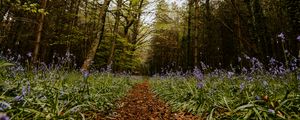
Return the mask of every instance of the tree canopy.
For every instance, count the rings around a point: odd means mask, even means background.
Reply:
[[[20,61],[25,65],[39,66],[43,64],[59,64],[64,67],[88,70],[93,69],[111,68],[113,72],[131,72],[137,74],[153,74],[169,70],[174,71],[178,70],[185,71],[191,70],[196,66],[204,70],[212,70],[216,68],[230,69],[235,68],[238,72],[244,67],[248,67],[251,62],[247,62],[248,57],[255,57],[263,64],[267,65],[271,59],[275,59],[284,67],[289,68],[295,61],[299,63],[300,9],[300,2],[292,0],[182,0],[181,2],[162,0],[72,0],[65,1],[59,0],[1,0],[0,7],[0,50],[4,56],[17,56],[12,59]]]

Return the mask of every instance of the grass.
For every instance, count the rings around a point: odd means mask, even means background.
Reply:
[[[207,119],[280,119],[300,119],[300,100],[299,83],[294,74],[290,74],[283,76],[274,76],[266,74],[262,75],[246,76],[244,75],[234,76],[229,79],[227,75],[205,77],[205,79],[200,82],[193,78],[173,77],[164,78],[156,77],[152,78],[151,83],[153,92],[168,103],[173,109],[173,111],[185,111],[197,114]],[[200,83],[204,86],[196,86]]]
[[[224,73],[217,75],[205,75],[204,80],[197,80],[193,77],[182,77],[178,75],[166,77],[153,77],[149,78],[152,86],[152,91],[171,106],[173,111],[184,111],[193,113],[209,120],[218,119],[300,119],[300,82],[294,73],[290,73],[283,75],[277,76],[266,74],[229,75]],[[106,114],[112,113],[112,110],[116,107],[115,101],[123,97],[132,86],[141,81],[141,77],[134,77],[127,75],[115,75],[108,73],[91,73],[87,79],[79,72],[59,70],[47,70],[34,72],[25,72],[25,70],[17,67],[11,69],[3,68],[14,65],[3,62],[0,65],[0,113],[5,113],[12,119],[95,119],[99,113]]]
[[[139,81],[128,76],[118,76],[107,73],[93,73],[87,79],[89,88],[89,92],[87,92],[82,75],[78,72],[55,71],[55,70],[44,73],[40,71],[36,73],[23,72],[15,73],[1,68],[0,85],[0,111],[5,112],[12,119],[93,119],[97,117],[96,113],[101,113],[105,114],[110,112],[115,107],[114,102],[124,96],[133,85]]]

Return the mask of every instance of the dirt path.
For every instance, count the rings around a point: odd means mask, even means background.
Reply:
[[[110,117],[106,117],[105,119],[116,120],[194,120],[198,119],[197,117],[189,114],[181,113],[173,113],[171,112],[169,107],[163,102],[154,96],[154,95],[149,89],[149,85],[148,81],[145,81],[145,82],[135,85],[132,90],[129,91],[128,95],[118,102],[119,106],[119,107],[115,112],[114,116]]]

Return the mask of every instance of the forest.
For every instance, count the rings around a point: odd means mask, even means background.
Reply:
[[[300,14],[300,0],[294,0],[0,0],[0,119],[127,119],[228,119],[300,119]]]

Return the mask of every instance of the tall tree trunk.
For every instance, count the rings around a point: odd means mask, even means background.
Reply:
[[[199,24],[198,24],[200,12],[199,0],[195,0],[195,24],[194,22],[195,28],[195,32],[194,47],[194,66],[198,66],[198,56],[199,52],[198,54],[199,50],[198,52],[199,44],[198,46],[199,42],[198,44],[199,38]]]
[[[108,11],[108,7],[111,1],[112,0],[105,0],[104,3],[101,8],[99,16],[100,17],[99,26],[99,33],[98,31],[96,39],[92,42],[89,52],[88,51],[87,56],[81,68],[84,71],[88,70],[89,66],[90,66],[92,61],[94,58],[97,51],[97,49],[99,45],[99,44],[103,38],[105,24],[107,9]]]
[[[37,33],[36,33],[35,48],[33,54],[32,62],[35,64],[37,62],[38,52],[39,54],[39,49],[40,45],[41,37],[43,26],[45,15],[44,13],[40,13],[40,15],[38,19]],[[41,0],[40,6],[41,4],[41,9],[44,9],[45,10],[47,2],[47,0]]]
[[[208,47],[204,48],[207,50],[203,50],[204,54],[204,55],[206,59],[207,64],[213,64],[213,61],[212,61],[210,52],[216,51],[215,50],[213,46],[213,42],[212,44],[209,40],[211,39],[211,23],[210,19],[211,21],[210,0],[206,0],[205,3],[205,23],[204,27],[205,25],[204,32],[205,30],[204,35],[205,36],[204,39],[203,43]]]
[[[269,47],[267,41],[267,35],[268,37],[267,31],[264,15],[260,2],[260,0],[254,0],[253,3],[253,8],[255,23],[255,29],[257,30],[256,32],[259,42],[258,40],[258,44],[261,48],[261,59],[263,59],[265,64],[266,62],[267,64],[267,60],[265,60],[264,59],[266,55],[267,57],[269,52],[268,53]]]
[[[192,68],[190,68],[191,66],[191,62],[189,61],[191,61],[190,57],[191,59],[190,53],[191,47],[190,49],[191,39],[191,34],[192,20],[191,22],[192,18],[192,13],[193,1],[195,0],[189,0],[188,3],[189,1],[188,6],[188,26],[187,30],[188,28],[187,35],[187,55],[186,53],[187,58],[186,60],[187,64],[187,68],[186,69],[188,70]]]
[[[106,64],[111,65],[112,63],[115,50],[116,42],[115,38],[116,40],[118,35],[118,30],[120,18],[120,12],[122,5],[122,0],[118,0],[117,3],[116,17],[114,26],[113,31],[112,45],[109,58],[108,61],[108,63]]]

